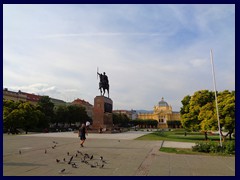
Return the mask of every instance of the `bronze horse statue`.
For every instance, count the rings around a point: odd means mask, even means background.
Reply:
[[[109,97],[109,87],[108,78],[106,74],[105,75],[105,71],[103,74],[99,73],[97,73],[99,76],[100,77],[99,88],[101,95],[104,96],[105,94],[105,90],[107,90],[108,94],[108,99]]]
[[[108,96],[109,99],[109,84],[104,84],[106,85],[103,85],[99,87],[101,95],[104,96],[105,94],[105,90],[107,90]]]

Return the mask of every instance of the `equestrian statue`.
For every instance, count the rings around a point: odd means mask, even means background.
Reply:
[[[108,93],[108,99],[109,97],[109,84],[108,77],[104,71],[103,74],[98,72],[97,70],[97,75],[99,76],[100,80],[99,85],[99,89],[102,96],[104,96],[105,92],[106,89]]]

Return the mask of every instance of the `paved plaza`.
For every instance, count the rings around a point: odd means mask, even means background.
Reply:
[[[183,143],[156,141],[134,140],[136,138],[150,132],[134,131],[130,132],[111,134],[88,134],[87,139],[85,143],[85,147],[80,147],[79,139],[77,133],[69,132],[32,134],[22,135],[3,135],[3,175],[6,176],[235,176],[235,157],[231,157],[200,155],[190,155],[163,153],[159,151],[160,147],[170,147],[191,148],[192,143]],[[88,154],[89,158],[85,155],[84,161],[84,154]],[[72,157],[71,164],[69,162]]]

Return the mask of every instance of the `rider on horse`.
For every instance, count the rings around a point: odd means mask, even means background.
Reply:
[[[103,96],[105,93],[105,89],[107,89],[107,90],[109,94],[109,85],[108,78],[105,72],[103,72],[103,74],[97,72],[98,76],[99,74],[100,80],[99,85],[99,89],[101,93],[102,96],[102,90],[100,89],[103,89],[104,91]]]

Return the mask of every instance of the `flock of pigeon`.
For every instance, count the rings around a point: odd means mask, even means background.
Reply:
[[[65,163],[69,165],[73,168],[77,168],[81,165],[78,163],[81,163],[88,166],[92,168],[104,168],[104,165],[108,163],[103,159],[103,157],[99,155],[96,156],[100,156],[98,158],[94,157],[94,156],[87,153],[84,153],[78,150],[73,154],[75,155],[70,155],[70,153],[68,152],[66,153],[67,157],[66,159],[65,157],[62,159],[56,159],[56,163]],[[52,149],[55,149],[57,146],[58,142],[54,141],[53,140],[53,144]],[[59,173],[65,173],[66,169],[64,168],[59,171]],[[44,153],[47,154],[47,150],[45,149]],[[19,150],[19,154],[21,154],[21,150]]]
[[[83,163],[81,164],[86,165],[92,168],[104,168],[104,166],[106,163],[106,162],[101,155],[97,160],[93,155],[89,155],[88,153],[84,153],[78,150],[73,154],[75,155],[70,155],[70,154],[68,151],[67,154],[66,154],[68,158],[63,158],[62,160],[60,159],[56,159],[56,163],[65,163],[69,165],[73,168],[77,168],[81,165],[78,163]],[[53,141],[54,145],[53,144],[52,149],[54,149],[56,148],[56,144],[59,144],[55,141]],[[64,168],[59,171],[59,173],[63,173],[67,170]],[[47,153],[46,149],[45,152],[46,153]],[[74,158],[74,162],[73,160]]]

